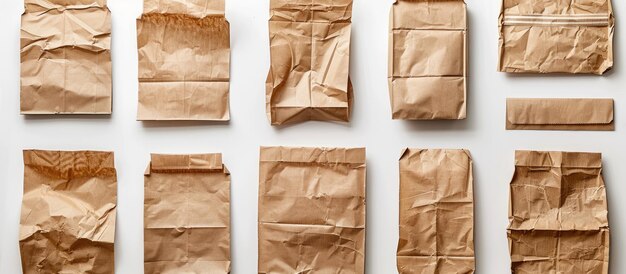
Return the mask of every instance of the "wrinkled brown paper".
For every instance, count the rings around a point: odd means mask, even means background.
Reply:
[[[230,53],[230,28],[224,13],[225,5],[224,0],[144,0],[144,14],[137,21],[139,68],[139,93],[138,120],[150,121],[163,120],[229,121],[229,107]]]
[[[512,273],[532,273],[609,274],[609,234],[608,211],[605,185],[603,179],[601,154],[589,153],[517,151],[515,172],[510,186],[511,190],[508,237],[512,263]]]
[[[349,122],[352,100],[352,86],[349,78],[352,0],[270,0],[271,14],[269,25],[271,66],[266,83],[266,97],[267,113],[272,125],[277,125],[301,122],[311,120]]]
[[[105,0],[25,0],[25,10],[21,20],[21,82],[20,109],[22,114],[108,114],[112,113],[111,40],[111,15]]]
[[[365,149],[262,147],[260,158],[259,215],[259,247],[258,274],[278,273],[364,273],[366,208],[365,202],[366,180]]]
[[[462,119],[466,118],[467,32],[467,14],[465,2],[461,0],[396,0],[391,12],[389,54],[389,86],[393,119],[416,120],[443,120]]]
[[[24,193],[20,224],[20,248],[23,272],[27,274],[52,273],[79,273],[114,274],[114,245],[116,221],[117,180],[113,153],[88,151],[69,152],[28,150],[23,152],[24,162]]]
[[[468,151],[462,150],[436,150],[406,149],[400,160],[400,228],[397,255],[397,264],[398,272],[402,274],[423,273],[438,273],[445,274],[449,273],[470,274],[475,272],[474,243],[474,220],[472,159]]]
[[[525,0],[504,0],[499,20],[500,35],[499,44],[500,50],[499,71],[513,73],[584,73],[602,74],[613,68],[613,49],[614,19],[611,0],[584,0],[580,1],[560,0],[547,1]]]
[[[613,99],[507,99],[507,117],[506,130],[585,130],[610,131],[615,129],[614,118],[614,103]]]
[[[144,273],[230,273],[231,264],[230,253],[230,173],[222,163],[222,154],[184,155],[161,155],[153,154],[145,176],[144,233]]]

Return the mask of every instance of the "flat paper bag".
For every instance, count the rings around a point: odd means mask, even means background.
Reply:
[[[144,0],[144,12],[137,22],[139,67],[139,93],[138,120],[146,121],[165,120],[228,121],[230,117],[229,110],[230,53],[230,28],[224,13],[225,0]]]
[[[610,131],[615,129],[614,116],[614,104],[613,99],[507,99],[507,117],[506,130],[587,130]]]
[[[352,98],[352,87],[349,76],[352,0],[270,0],[271,15],[269,24],[270,42],[270,58],[271,64],[266,83],[266,111],[272,125],[278,125],[301,122],[311,120],[348,122],[351,110]]]
[[[80,151],[74,152],[27,150],[23,152],[24,162],[24,193],[21,213],[19,241],[23,273],[28,274],[51,273],[81,273],[114,274],[114,247],[116,220],[117,180],[113,153],[109,152]]]
[[[397,254],[397,266],[399,274],[424,273],[446,273],[472,274],[475,270],[474,245],[474,209],[472,160],[468,151],[462,150],[438,150],[406,149],[400,160],[400,211],[399,240]]]
[[[512,266],[512,273],[532,273],[609,274],[609,246],[610,242],[606,191],[603,179],[601,154],[595,153],[517,151],[515,173],[510,185],[511,192],[508,235]]]
[[[365,209],[366,178],[365,149],[263,147],[260,156],[259,215],[259,243],[258,274],[281,273],[349,273],[364,274],[366,207]]]
[[[111,114],[112,110],[111,23],[111,15],[105,0],[25,0],[25,11],[21,18],[21,79],[20,110],[22,114]]]
[[[230,249],[230,173],[222,163],[222,154],[180,155],[163,155],[153,154],[144,181],[145,194],[144,209],[144,270],[145,274],[170,273],[230,273],[231,264]]]
[[[467,36],[467,16],[466,5],[463,0],[397,0],[393,6],[391,12],[389,41],[389,89],[390,93],[393,119],[414,120],[457,120],[466,118]]]
[[[540,1],[534,0],[502,0],[502,7],[499,19],[500,36],[499,41],[499,71],[513,73],[569,73],[602,74],[613,68],[613,48],[614,20],[611,0],[583,0],[579,1],[561,0]]]

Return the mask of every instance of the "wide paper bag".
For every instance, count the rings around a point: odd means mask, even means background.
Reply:
[[[27,150],[23,152],[24,162],[24,193],[21,213],[19,241],[23,273],[28,274],[51,273],[81,273],[114,274],[114,246],[116,221],[117,180],[113,152],[80,151],[74,152]]]
[[[260,157],[259,200],[259,244],[258,273],[351,273],[364,274],[366,209],[365,205],[366,179],[365,149],[262,147]]]
[[[611,131],[615,129],[614,116],[614,99],[539,99],[508,98],[507,101],[507,115],[506,130],[582,130]]]
[[[155,273],[230,273],[231,264],[230,247],[230,173],[222,163],[222,154],[181,155],[165,155],[153,154],[145,176],[144,186],[145,190],[144,211],[144,270],[146,274]]]

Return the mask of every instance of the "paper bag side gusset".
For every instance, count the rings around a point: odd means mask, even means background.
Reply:
[[[358,149],[262,147],[260,158],[259,199],[259,273],[292,273],[301,272],[305,269],[312,271],[320,271],[324,270],[334,272],[341,270],[353,273],[364,273],[365,231],[365,149]],[[300,189],[307,189],[306,193],[302,193]],[[322,256],[325,260],[316,260]],[[304,214],[292,214],[298,212]]]
[[[611,131],[615,129],[614,114],[614,103],[613,99],[582,99],[574,98],[570,99],[524,98],[507,98],[506,130],[586,130]]]
[[[36,114],[110,114],[112,110],[111,55],[111,15],[104,1],[96,2],[52,3],[43,1],[25,1],[25,11],[21,18],[21,71],[20,112],[25,115]]]
[[[513,273],[525,273],[534,272],[540,269],[544,272],[559,270],[570,273],[595,273],[608,274],[609,246],[610,241],[606,192],[602,174],[601,153],[516,151],[516,170],[510,185],[511,192],[508,234]],[[543,260],[534,260],[537,258],[546,258]],[[535,202],[529,204],[529,199]],[[555,254],[560,254],[557,258]]]
[[[466,118],[466,106],[467,44],[467,14],[465,2],[459,0],[449,1],[405,1],[399,0],[392,6],[390,18],[389,62],[388,79],[393,119],[416,120],[457,120]],[[424,48],[426,40],[430,41],[428,46]]]
[[[272,125],[292,124],[311,120],[326,121],[349,122],[353,93],[349,75],[352,4],[352,0],[345,0],[332,2],[317,0],[313,2],[272,0],[270,4],[271,15],[269,23],[270,45],[270,58],[271,62],[266,83],[266,112]]]
[[[503,0],[499,26],[500,32],[499,46],[500,50],[499,71],[513,73],[566,73],[603,74],[613,67],[613,50],[614,18],[610,0],[598,0],[582,2],[577,2],[575,6],[569,2],[548,2],[544,5],[538,5],[528,0],[519,1]]]
[[[20,222],[20,250],[23,273],[79,273],[88,270],[92,273],[114,273],[114,248],[117,190],[117,182],[113,159],[113,153],[107,152],[79,151],[75,152],[26,150],[24,154],[24,194]]]
[[[472,158],[467,150],[440,150],[406,149],[400,160],[400,213],[399,238],[397,254],[397,267],[399,273],[474,273],[475,267],[473,231],[474,222]]]
[[[230,251],[230,174],[222,163],[221,154],[175,155],[167,155],[153,154],[145,176],[144,227],[144,273],[191,272],[229,273],[231,264]]]

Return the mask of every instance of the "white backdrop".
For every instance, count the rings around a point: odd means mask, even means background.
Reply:
[[[113,21],[114,114],[110,117],[93,118],[85,117],[52,118],[26,117],[19,115],[19,26],[23,5],[21,0],[1,0],[0,5],[0,184],[0,273],[21,273],[18,239],[23,173],[21,150],[31,148],[61,150],[114,150],[118,177],[118,221],[116,244],[116,271],[121,274],[135,274],[143,272],[143,174],[151,152],[168,153],[223,152],[225,163],[232,172],[232,246],[233,273],[256,273],[257,253],[257,217],[258,157],[260,145],[314,146],[367,146],[368,172],[367,274],[395,273],[395,255],[398,233],[398,158],[403,147],[443,148],[466,148],[471,150],[475,165],[476,233],[477,273],[499,274],[508,272],[510,263],[506,234],[508,207],[508,185],[514,169],[514,149],[588,151],[603,152],[610,207],[612,274],[626,273],[626,199],[620,198],[626,191],[626,154],[625,107],[626,61],[624,57],[625,17],[626,2],[613,0],[618,24],[616,31],[616,68],[606,76],[510,76],[496,72],[497,57],[499,0],[472,0],[468,3],[470,27],[470,72],[468,120],[456,122],[404,122],[391,120],[386,78],[387,60],[388,14],[393,1],[355,0],[354,7],[351,74],[355,89],[355,108],[350,125],[311,122],[281,129],[271,127],[265,115],[264,83],[269,64],[268,28],[269,0],[227,0],[227,17],[231,23],[232,59],[231,101],[232,121],[228,124],[169,123],[143,123],[135,121],[137,100],[137,60],[135,19],[141,14],[142,0],[109,0]],[[505,132],[505,97],[612,97],[616,99],[617,132]]]

